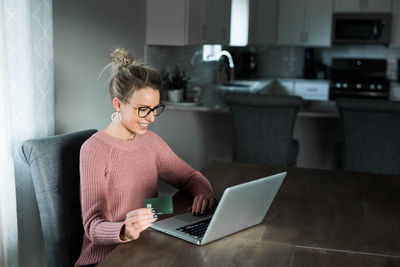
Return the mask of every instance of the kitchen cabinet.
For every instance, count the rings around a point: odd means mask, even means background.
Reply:
[[[276,44],[277,40],[277,34],[278,12],[278,0],[250,0],[249,23],[249,28],[248,43],[253,45],[262,44]]]
[[[333,0],[279,0],[279,7],[278,30],[278,44],[283,45],[315,46],[331,46],[331,31],[333,7]]]
[[[394,2],[393,0],[392,11],[392,27],[391,32],[392,30],[390,45],[392,47],[400,47],[400,1],[396,0]]]
[[[317,80],[301,80],[299,79],[294,81],[294,92],[293,94],[301,97],[306,100],[314,100],[327,101],[329,98],[329,81]]]
[[[390,13],[391,11],[392,0],[335,0],[334,5],[334,12],[386,12]],[[392,1],[397,3],[397,0]]]
[[[178,45],[213,44],[229,44],[230,31],[230,0],[222,0],[218,1],[206,0],[147,0],[146,35],[146,44],[153,45]]]
[[[206,29],[205,32],[204,43],[216,44],[229,45],[230,39],[230,31],[231,9],[231,0],[206,0],[206,21],[205,25]],[[204,1],[202,0],[195,0],[198,1]]]
[[[201,1],[181,0],[147,0],[146,35],[146,43],[156,45],[185,45],[202,43],[206,37],[206,32],[207,28],[205,24],[205,5]]]
[[[393,101],[400,101],[400,84],[398,83],[391,83],[390,88],[390,90],[389,99]]]

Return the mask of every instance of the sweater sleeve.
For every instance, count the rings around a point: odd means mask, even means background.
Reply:
[[[125,242],[120,239],[120,232],[125,222],[113,222],[108,219],[111,218],[110,211],[108,210],[106,180],[106,171],[108,154],[100,144],[96,143],[89,139],[82,147],[80,153],[80,192],[82,215],[83,224],[86,237],[94,243],[104,245],[118,244]]]
[[[165,141],[155,133],[151,132],[153,141],[151,145],[156,154],[157,160],[157,166],[159,178],[165,181],[174,187],[189,193],[193,196],[203,194],[210,195],[214,194],[211,184],[200,172],[195,170],[174,153]]]

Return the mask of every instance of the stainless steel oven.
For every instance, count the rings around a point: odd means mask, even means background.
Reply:
[[[391,25],[391,13],[334,13],[333,15],[332,44],[381,44],[388,45],[390,41]]]
[[[370,59],[348,58],[333,58],[331,67],[330,68],[330,99],[335,99],[341,97],[380,99],[389,99],[390,84],[386,76],[387,64],[387,59]]]

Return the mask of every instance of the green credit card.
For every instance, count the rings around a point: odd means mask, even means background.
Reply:
[[[156,210],[156,213],[161,215],[168,214],[172,214],[173,212],[173,205],[172,198],[170,195],[169,197],[153,198],[149,198],[144,200],[144,207],[147,208],[151,208]]]

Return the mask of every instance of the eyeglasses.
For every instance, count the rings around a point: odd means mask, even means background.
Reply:
[[[138,115],[140,118],[144,118],[148,116],[151,113],[149,112],[153,112],[153,115],[156,116],[160,115],[164,110],[165,106],[166,105],[161,104],[154,107],[155,108],[145,107],[132,107],[138,110]],[[128,102],[128,103],[132,105],[132,104]]]

